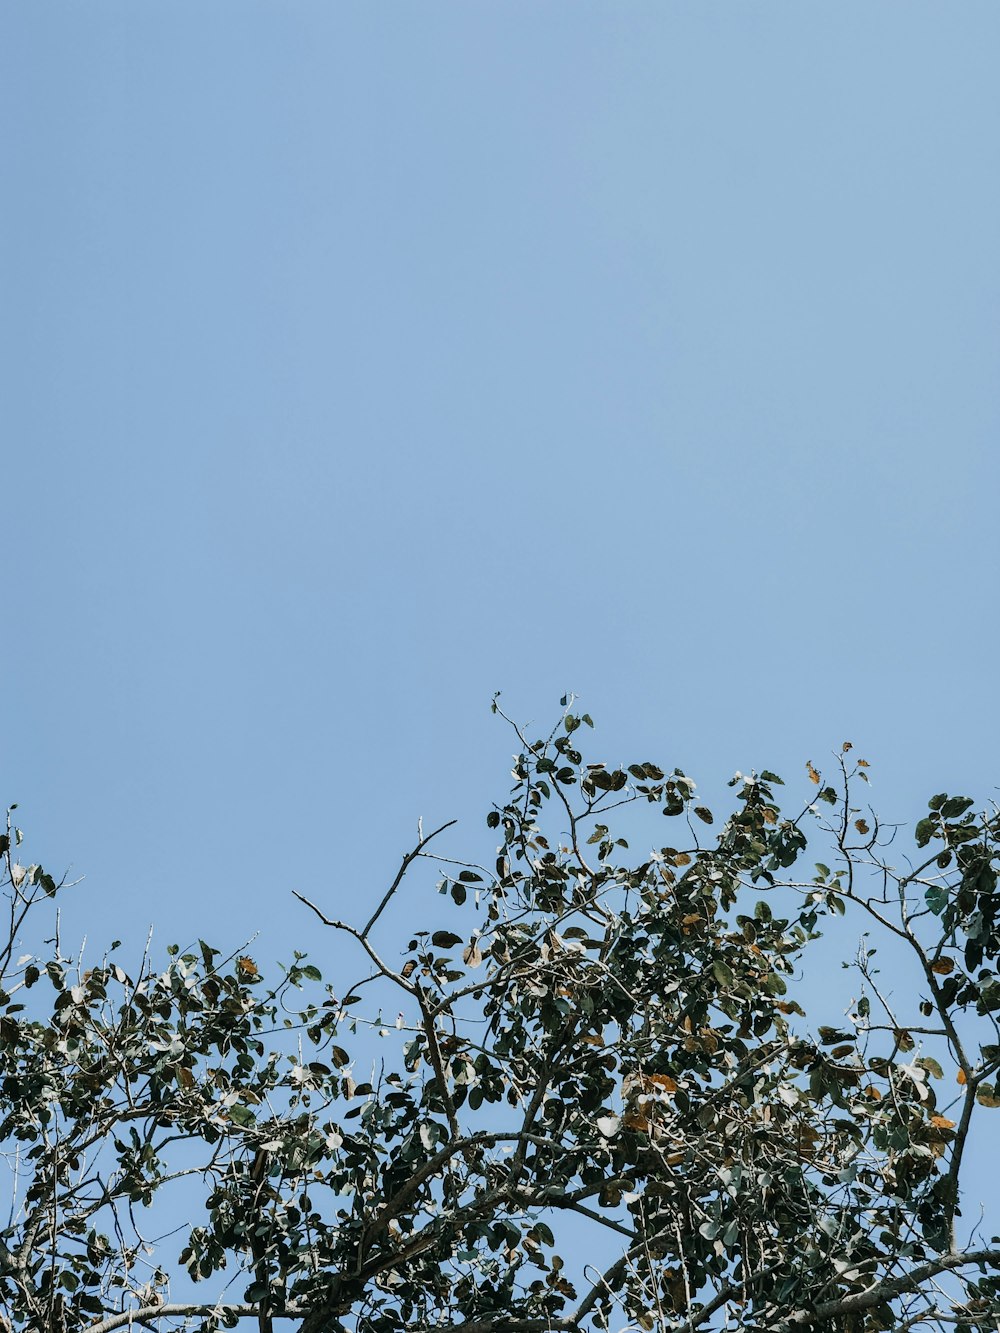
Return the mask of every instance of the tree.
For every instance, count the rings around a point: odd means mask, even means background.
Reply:
[[[20,834],[10,823],[2,843],[11,920],[1,964],[2,1136],[15,1203],[0,1236],[0,1304],[8,1329],[102,1333],[132,1327],[213,1329],[252,1320],[261,1333],[462,1329],[469,1333],[611,1330],[844,1330],[1000,1327],[1000,1239],[962,1211],[962,1169],[974,1124],[999,1104],[997,810],[976,815],[970,798],[936,794],[915,829],[916,856],[859,801],[868,766],[845,745],[828,777],[808,764],[807,800],[783,814],[771,771],[733,778],[733,809],[717,832],[688,775],[643,762],[620,768],[585,760],[579,739],[590,719],[567,711],[549,736],[517,735],[513,790],[487,817],[496,860],[488,867],[438,857],[442,828],[420,837],[366,925],[330,919],[321,901],[302,906],[354,943],[363,964],[357,983],[334,992],[302,953],[269,985],[247,953],[225,957],[206,943],[127,970],[111,950],[89,968],[65,956],[57,938],[46,956],[19,956],[19,940],[64,886],[16,858]],[[809,1026],[796,979],[818,938],[846,914],[866,931],[832,1026]],[[408,868],[433,861],[450,921],[392,948],[386,925]],[[899,980],[891,993],[877,968],[882,937]],[[631,856],[623,820],[660,847]],[[829,860],[801,870],[808,837],[821,840]],[[150,1241],[164,1218],[181,1233]],[[377,1052],[374,1077],[356,1077]]]

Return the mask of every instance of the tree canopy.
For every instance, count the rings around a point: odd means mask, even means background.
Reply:
[[[302,894],[303,935],[320,921],[352,942],[360,964],[353,984],[324,982],[320,947],[273,971],[243,948],[227,954],[205,942],[127,961],[115,942],[93,961],[65,949],[50,910],[67,887],[22,856],[13,819],[1,839],[10,927],[0,952],[0,1132],[13,1205],[0,1230],[0,1326],[42,1333],[247,1326],[312,1333],[461,1329],[466,1333],[772,1331],[1000,1328],[1000,1245],[962,1185],[975,1125],[1000,1105],[998,814],[961,795],[935,794],[912,831],[882,825],[867,802],[867,764],[846,743],[829,765],[807,765],[800,802],[783,809],[775,772],[736,774],[726,815],[708,809],[688,774],[647,761],[618,766],[585,755],[590,717],[565,710],[553,732],[537,737],[515,725],[513,787],[488,813],[488,864],[457,860],[449,824],[420,836],[363,921],[335,916],[336,885]],[[813,1024],[800,980],[826,934],[862,942],[823,987],[836,1019]],[[405,875],[430,865],[442,894],[421,914],[428,928],[392,936]]]

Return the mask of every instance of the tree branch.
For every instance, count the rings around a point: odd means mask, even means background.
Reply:
[[[364,941],[393,896],[400,884],[410,864],[421,855],[423,848],[433,839],[441,833],[456,824],[457,820],[453,819],[440,826],[424,838],[422,836],[415,847],[405,855],[395,878],[373,914],[361,932],[359,938]]]
[[[927,1262],[896,1278],[884,1278],[865,1289],[814,1306],[808,1311],[801,1311],[789,1318],[771,1326],[771,1333],[782,1333],[844,1314],[871,1308],[897,1296],[915,1291],[926,1281],[940,1274],[974,1264],[985,1264],[1000,1268],[1000,1248],[987,1248],[973,1251],[949,1253]]]
[[[119,1328],[128,1327],[138,1321],[171,1317],[226,1315],[238,1318],[258,1316],[259,1308],[257,1304],[205,1302],[189,1304],[178,1304],[172,1303],[134,1307],[86,1326],[85,1333],[110,1333]],[[282,1311],[273,1313],[273,1318],[299,1319],[309,1313],[299,1306],[288,1306]]]

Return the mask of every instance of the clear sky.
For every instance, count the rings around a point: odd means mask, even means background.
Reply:
[[[30,859],[86,877],[64,909],[63,939],[139,946],[154,921],[159,945],[202,937],[233,948],[257,930],[256,956],[331,955],[292,888],[361,923],[370,913],[416,831],[459,816],[448,852],[483,844],[482,813],[507,791],[511,737],[488,710],[494,690],[514,716],[550,723],[568,689],[598,721],[595,757],[677,763],[714,792],[735,769],[772,766],[805,788],[804,768],[849,737],[872,764],[880,813],[912,821],[935,790],[994,795],[998,778],[998,430],[1000,419],[1000,7],[995,0],[396,0],[9,0],[0,6],[0,437],[4,573],[2,801],[18,800]],[[411,924],[429,905],[416,886],[399,903]],[[988,1151],[975,1160],[984,1191],[997,1168]]]
[[[1000,9],[995,0],[500,2],[10,0],[0,8],[0,262],[5,646],[2,798],[19,801],[32,859],[85,875],[66,929],[108,937],[238,941],[260,928],[264,957],[317,941],[290,888],[361,919],[389,879],[416,826],[457,816],[478,843],[481,811],[506,792],[510,737],[488,711],[495,689],[515,716],[549,722],[568,688],[596,718],[599,757],[676,762],[710,785],[756,765],[796,774],[849,736],[872,763],[882,813],[911,820],[935,789],[990,796],[998,779],[996,453],[1000,412]]]

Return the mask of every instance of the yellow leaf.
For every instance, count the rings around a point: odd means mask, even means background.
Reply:
[[[677,854],[673,858],[673,863],[677,866],[685,866],[691,863],[691,856],[682,852]]]
[[[845,741],[842,746],[842,751],[845,753],[849,751],[853,748],[851,741]]]
[[[818,785],[820,781],[820,775],[813,765],[811,761],[807,761],[806,767],[809,778],[813,783]]]
[[[931,965],[932,972],[941,975],[947,975],[953,971],[955,966],[953,958],[946,956],[942,956],[934,961]]]
[[[946,1129],[955,1127],[955,1122],[942,1115],[933,1115],[930,1119],[931,1125],[940,1128]]]
[[[962,1069],[958,1069],[956,1077],[956,1081],[961,1085],[965,1085],[967,1081],[965,1071]]]
[[[257,967],[253,959],[248,956],[244,956],[237,959],[237,966],[240,973],[245,977],[255,979],[259,975]]]
[[[859,767],[866,768],[870,766],[868,761],[859,758],[856,762]]]
[[[185,1090],[191,1090],[195,1085],[195,1079],[190,1069],[183,1066],[178,1066],[177,1071],[178,1081]]]
[[[864,819],[857,819],[855,822],[855,827],[859,833],[863,835],[869,833],[869,826]]]

